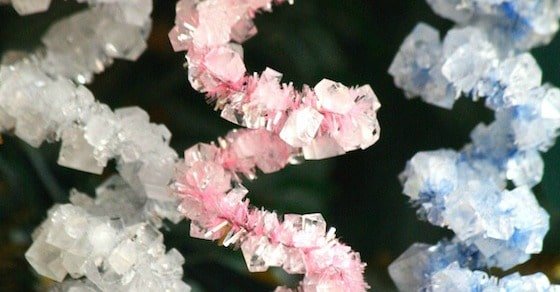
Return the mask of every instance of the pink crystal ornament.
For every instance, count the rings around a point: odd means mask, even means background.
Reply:
[[[369,85],[349,88],[340,83],[325,79],[312,88],[306,84],[301,91],[296,90],[291,83],[281,83],[282,74],[269,68],[260,74],[249,74],[243,62],[243,48],[239,45],[257,33],[253,20],[257,12],[271,10],[273,4],[282,4],[285,0],[180,0],[177,5],[176,24],[169,35],[174,51],[186,51],[190,84],[197,90],[206,94],[209,101],[216,102],[216,109],[222,110],[221,116],[227,120],[242,126],[253,129],[264,129],[277,134],[291,146],[302,148],[304,157],[308,159],[321,159],[339,155],[359,148],[364,149],[375,143],[379,138],[380,131],[376,113],[380,106],[377,97]]]
[[[293,161],[299,151],[285,142],[276,135],[263,129],[244,129],[230,132],[225,138],[220,138],[217,144],[198,144],[185,151],[185,162],[178,165],[177,175],[174,187],[176,195],[182,200],[179,210],[191,220],[190,236],[210,240],[220,240],[222,245],[240,247],[250,272],[265,272],[270,266],[280,267],[289,273],[305,275],[299,288],[305,291],[365,291],[368,287],[363,277],[365,264],[361,262],[359,254],[336,239],[334,227],[327,230],[327,224],[321,214],[308,214],[304,215],[286,214],[281,220],[276,213],[250,206],[249,199],[245,198],[248,191],[241,183],[241,175],[253,179],[257,169],[265,173],[277,171]],[[277,291],[290,291],[289,287],[279,287]]]
[[[197,90],[206,94],[209,101],[216,103],[216,109],[221,109],[223,118],[250,129],[232,132],[214,144],[199,144],[185,151],[185,162],[178,166],[174,187],[176,195],[182,200],[180,210],[191,222],[190,236],[210,240],[218,240],[225,246],[234,245],[242,250],[249,272],[262,272],[273,266],[280,267],[289,273],[305,275],[297,290],[312,291],[363,291],[369,288],[363,276],[365,266],[356,252],[336,239],[334,228],[328,228],[321,214],[285,214],[282,219],[275,213],[253,207],[245,196],[249,192],[241,183],[241,175],[254,180],[257,169],[265,173],[278,171],[288,164],[298,162],[301,156],[306,159],[321,159],[339,155],[359,148],[366,149],[379,139],[379,125],[375,114],[380,106],[375,94],[369,85],[352,88],[325,78],[313,88],[305,85],[301,91],[295,90],[292,84],[280,83],[282,74],[269,68],[260,74],[248,74],[243,61],[243,48],[239,45],[257,33],[252,20],[258,11],[270,11],[273,4],[281,4],[284,0],[180,0],[177,5],[176,25],[169,34],[174,50],[186,52],[190,84]],[[276,291],[291,291],[286,287],[279,287]]]

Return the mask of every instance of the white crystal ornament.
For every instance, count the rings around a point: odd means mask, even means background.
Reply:
[[[11,3],[14,8],[18,14],[22,15],[26,15],[38,13],[42,12],[47,11],[50,5],[51,1],[52,0],[11,0]]]

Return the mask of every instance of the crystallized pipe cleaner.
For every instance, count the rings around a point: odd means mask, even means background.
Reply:
[[[240,44],[255,35],[257,31],[252,20],[259,11],[270,11],[273,4],[280,4],[287,1],[279,0],[209,0],[205,1],[191,0],[182,0],[177,3],[176,25],[169,35],[175,51],[187,51],[186,57],[189,71],[189,80],[193,88],[206,94],[208,100],[216,103],[216,108],[222,110],[221,114],[223,118],[239,125],[254,129],[263,129],[278,134],[285,142],[294,147],[301,147],[305,159],[321,159],[342,154],[358,148],[364,149],[375,143],[379,138],[380,129],[376,117],[376,112],[380,105],[370,85],[354,88],[350,88],[326,78],[312,88],[304,86],[302,91],[295,90],[292,84],[280,83],[282,74],[269,68],[260,74],[249,75],[243,62],[243,50]]]
[[[299,150],[288,145],[276,135],[263,129],[251,130],[233,131],[218,142],[219,146],[211,144],[201,144],[194,146],[186,151],[184,164],[178,166],[179,172],[174,185],[177,195],[182,198],[181,211],[191,222],[190,234],[194,237],[210,240],[220,240],[223,246],[235,245],[240,246],[250,272],[264,272],[271,266],[281,267],[289,273],[305,275],[300,287],[305,291],[363,291],[368,287],[363,278],[365,264],[361,263],[359,255],[335,238],[335,228],[330,228],[327,232],[327,225],[321,214],[310,214],[304,215],[286,214],[281,221],[277,214],[250,206],[249,200],[244,198],[248,192],[241,184],[240,174],[253,178],[257,169],[268,174],[281,169],[294,159]],[[283,286],[276,291],[292,291]]]
[[[560,0],[504,0],[500,1],[482,0],[459,1],[449,0],[427,0],[428,4],[437,13],[458,23],[441,41],[438,30],[420,23],[404,41],[389,70],[397,85],[406,91],[407,97],[420,97],[426,102],[449,109],[461,95],[476,100],[484,97],[486,106],[495,111],[495,121],[488,125],[480,124],[471,132],[471,142],[461,150],[441,150],[418,153],[410,160],[401,176],[405,194],[418,209],[418,217],[435,225],[448,228],[456,234],[452,240],[443,240],[434,246],[416,243],[390,265],[389,273],[401,291],[560,291],[560,286],[551,285],[547,277],[541,273],[525,276],[516,273],[500,279],[490,276],[483,270],[492,267],[509,269],[528,260],[531,255],[541,252],[544,237],[549,229],[549,215],[538,203],[531,189],[542,180],[544,163],[540,154],[552,146],[560,128],[560,90],[552,85],[542,84],[542,73],[535,59],[526,51],[536,46],[548,43],[559,28]],[[507,188],[508,182],[513,183],[514,188]]]
[[[183,162],[169,145],[171,134],[165,126],[151,123],[146,112],[136,107],[113,110],[97,101],[84,85],[116,58],[135,60],[145,49],[151,22],[152,3],[148,0],[87,1],[91,7],[54,24],[42,38],[43,47],[30,55],[14,52],[6,54],[0,67],[0,129],[12,133],[36,148],[44,142],[62,141],[58,164],[78,170],[100,174],[110,159],[115,159],[119,174],[111,177],[96,189],[94,199],[76,190],[71,191],[70,204],[56,205],[49,212],[48,217],[33,234],[34,242],[25,256],[38,273],[61,283],[53,288],[57,291],[83,290],[90,291],[187,291],[191,288],[182,281],[184,259],[174,248],[166,252],[160,227],[164,218],[176,223],[185,216],[191,220],[191,236],[218,241],[225,246],[234,245],[241,248],[250,271],[264,271],[270,266],[280,266],[290,273],[305,274],[299,289],[307,291],[362,291],[369,288],[363,277],[364,266],[358,254],[335,238],[335,228],[328,228],[321,214],[285,214],[282,221],[275,213],[251,207],[245,196],[248,192],[241,184],[242,177],[255,179],[257,169],[265,173],[275,172],[304,158],[317,160],[374,144],[379,136],[379,126],[376,118],[379,102],[370,87],[349,88],[329,80],[323,80],[312,89],[305,86],[303,92],[296,92],[291,85],[279,84],[280,74],[268,68],[262,75],[246,75],[238,44],[256,33],[252,20],[258,10],[271,10],[272,1],[179,1],[177,8],[177,26],[170,34],[175,49],[188,49],[189,76],[192,84],[223,110],[222,116],[249,128],[232,132],[214,144],[199,144],[187,150]],[[15,1],[10,2],[21,15],[46,11],[50,1]],[[280,286],[279,291],[291,289]]]
[[[306,159],[321,159],[342,154],[358,148],[366,149],[379,139],[379,125],[375,116],[380,104],[370,86],[350,88],[325,78],[312,89],[305,85],[302,92],[296,91],[291,84],[280,84],[281,74],[268,68],[260,75],[248,75],[243,61],[241,43],[257,33],[252,20],[260,10],[270,11],[273,3],[281,3],[285,1],[250,1],[214,0],[204,1],[182,0],[177,3],[176,25],[169,35],[175,51],[186,51],[190,83],[197,90],[206,94],[209,101],[216,103],[216,108],[222,110],[222,117],[250,129],[231,132],[227,137],[218,140],[218,144],[200,144],[186,151],[184,165],[179,165],[174,190],[182,201],[180,211],[191,220],[191,236],[212,240],[220,240],[225,247],[234,244],[241,248],[249,270],[253,272],[264,272],[271,266],[281,267],[289,273],[305,274],[299,288],[305,291],[363,291],[369,287],[363,278],[365,264],[361,263],[359,255],[336,239],[334,227],[327,230],[326,222],[320,214],[295,215],[287,213],[281,221],[277,214],[252,207],[244,196],[249,192],[241,185],[240,175],[254,179],[256,168],[265,173],[277,171],[302,156]],[[278,292],[292,289],[280,286]]]
[[[71,191],[70,204],[56,205],[48,212],[48,217],[32,235],[34,241],[25,256],[35,270],[44,277],[63,282],[54,287],[54,291],[158,291],[187,291],[191,288],[182,281],[184,259],[175,248],[166,252],[160,227],[163,218],[178,223],[184,217],[177,211],[178,203],[168,188],[178,156],[169,145],[171,135],[165,126],[150,123],[147,113],[136,107],[124,108],[113,111],[106,105],[95,101],[93,94],[81,84],[90,81],[94,73],[99,73],[116,58],[134,60],[144,51],[151,22],[152,1],[148,0],[124,1],[89,1],[90,7],[54,24],[42,38],[43,47],[28,55],[16,52],[5,54],[0,69],[0,127],[3,132],[11,132],[32,146],[39,147],[45,140],[49,142],[62,141],[58,164],[83,171],[100,174],[109,159],[116,159],[119,175],[113,176],[96,189],[95,200],[75,190]],[[12,1],[16,10],[24,14],[42,11],[48,7],[48,1]]]

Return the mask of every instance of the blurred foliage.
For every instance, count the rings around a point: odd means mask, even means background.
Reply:
[[[403,39],[420,20],[447,31],[451,24],[432,13],[424,1],[390,0],[300,0],[292,6],[284,5],[275,9],[275,13],[259,16],[256,22],[261,33],[245,45],[246,61],[250,70],[259,71],[268,66],[284,73],[285,81],[314,84],[324,77],[350,84],[372,84],[383,105],[379,117],[382,127],[382,139],[367,151],[357,151],[341,157],[289,167],[284,172],[262,177],[248,184],[252,201],[257,205],[284,212],[322,212],[330,225],[336,226],[340,237],[359,252],[368,264],[367,279],[377,291],[390,291],[394,289],[386,271],[387,265],[415,241],[433,243],[449,233],[419,221],[403,195],[397,177],[408,159],[418,151],[442,148],[459,148],[468,141],[470,130],[480,121],[490,122],[493,115],[480,104],[461,100],[452,111],[435,108],[417,100],[407,101],[386,72]],[[153,121],[167,125],[174,134],[172,145],[178,152],[200,141],[211,141],[234,127],[207,106],[202,96],[192,90],[188,84],[181,54],[172,53],[166,34],[173,25],[174,1],[160,0],[155,3],[153,29],[148,51],[135,63],[118,61],[90,85],[99,100],[115,107],[138,105],[150,112]],[[74,187],[92,194],[97,184],[115,171],[110,165],[102,176],[95,176],[66,169],[57,165],[56,160],[59,145],[43,145],[38,151],[11,137],[4,137],[4,144],[0,146],[0,291],[23,291],[45,288],[49,283],[44,278],[39,281],[22,256],[31,242],[30,234],[46,216],[46,211],[55,203],[66,203],[68,190]],[[198,291],[269,291],[279,283],[292,283],[297,280],[276,269],[261,274],[248,274],[239,252],[217,247],[212,243],[188,238],[188,225],[184,222],[176,226],[171,225],[165,230],[168,247],[177,247],[186,258],[185,278]],[[539,200],[551,215],[551,230],[546,240],[544,252],[519,268],[524,273],[543,271],[560,283],[560,144],[545,155],[546,169],[544,180],[536,189]],[[71,2],[55,1],[48,13],[21,18],[9,7],[0,7],[0,53],[10,50],[30,51],[38,44],[41,35],[53,21],[83,7]],[[547,81],[560,86],[560,38],[556,38],[551,45],[535,50]]]

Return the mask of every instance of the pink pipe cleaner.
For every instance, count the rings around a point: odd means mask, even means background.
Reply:
[[[235,245],[241,248],[248,267],[251,272],[264,272],[271,266],[282,267],[287,273],[305,274],[299,288],[304,291],[364,291],[369,287],[363,277],[365,264],[361,262],[359,254],[355,252],[335,238],[335,228],[330,228],[327,232],[327,226],[321,214],[310,214],[304,215],[286,214],[281,222],[276,213],[258,209],[250,205],[245,196],[248,192],[241,184],[239,173],[254,179],[256,168],[266,173],[278,171],[291,162],[299,150],[287,144],[276,135],[262,129],[233,131],[224,138],[218,140],[219,146],[212,144],[198,144],[185,151],[185,160],[183,164],[178,164],[178,173],[174,187],[176,195],[182,200],[180,211],[191,220],[190,236],[210,240],[220,240],[223,246]],[[276,291],[289,291],[290,289],[280,286]]]
[[[380,131],[375,112],[381,107],[370,85],[351,88],[325,78],[312,88],[305,85],[301,91],[295,90],[292,84],[280,83],[282,74],[268,68],[261,74],[248,74],[243,60],[243,50],[240,44],[255,35],[257,31],[252,20],[258,11],[270,11],[273,3],[279,4],[286,1],[258,0],[180,0],[177,5],[176,24],[169,35],[175,51],[187,51],[187,59],[190,84],[197,90],[206,94],[209,101],[216,101],[216,109],[222,109],[221,117],[239,125],[254,129],[262,128],[277,134],[291,146],[302,147],[304,158],[309,159],[321,159],[339,155],[359,148],[364,149],[375,143],[379,138]]]
[[[321,159],[338,155],[360,148],[366,149],[379,139],[379,125],[375,114],[380,106],[375,94],[369,85],[353,88],[325,79],[312,88],[304,86],[302,91],[295,90],[292,84],[281,83],[281,74],[269,68],[260,74],[247,74],[243,59],[243,50],[240,44],[256,34],[253,18],[261,10],[270,11],[273,3],[280,4],[285,0],[180,0],[177,5],[176,25],[169,34],[175,51],[186,51],[190,82],[195,89],[206,94],[209,101],[216,103],[216,109],[221,109],[223,118],[253,130],[233,131],[216,144],[199,144],[185,151],[185,162],[178,164],[176,180],[173,186],[176,194],[181,200],[180,211],[191,220],[191,236],[211,240],[218,240],[225,246],[240,246],[250,272],[264,272],[271,266],[281,267],[289,273],[305,274],[299,289],[306,291],[363,291],[369,288],[363,276],[365,266],[358,254],[335,238],[335,228],[328,229],[321,214],[304,215],[286,214],[281,221],[276,213],[253,207],[245,197],[248,192],[242,185],[240,174],[254,180],[257,169],[265,173],[278,171],[290,163],[296,163],[301,155],[306,159]],[[290,288],[278,287],[277,291],[286,291]]]

